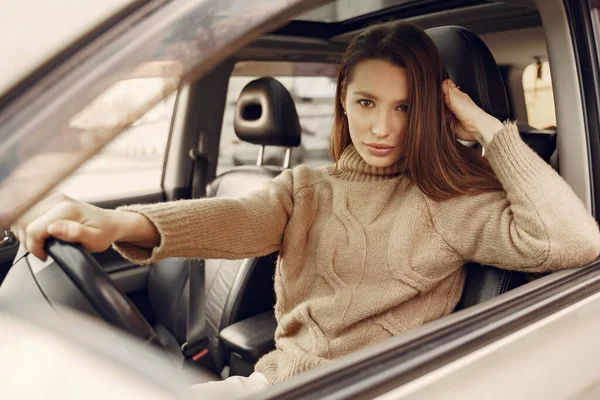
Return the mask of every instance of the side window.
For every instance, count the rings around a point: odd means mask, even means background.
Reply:
[[[74,198],[86,201],[108,200],[141,195],[160,191],[164,158],[176,96],[176,92],[169,95],[147,111],[116,138],[91,158],[59,186],[58,190]],[[74,126],[81,125],[95,124],[99,121],[110,117],[106,111],[124,102],[133,103],[146,100],[156,92],[160,95],[160,79],[145,78],[126,81],[114,96],[108,96],[103,102],[108,103],[97,107],[104,112],[87,112],[79,121],[75,121]]]
[[[523,74],[523,85],[529,125],[537,129],[543,129],[556,130],[556,117],[550,69],[548,62],[537,62],[525,67]]]
[[[218,175],[238,165],[255,165],[259,152],[259,146],[243,142],[237,138],[233,126],[233,120],[237,100],[244,86],[252,80],[265,76],[273,77],[283,84],[290,92],[294,100],[302,129],[302,141],[301,146],[292,150],[291,165],[305,164],[311,166],[319,166],[333,162],[329,153],[329,137],[332,125],[335,90],[335,82],[338,66],[333,64],[281,62],[266,62],[244,61],[236,64],[228,85],[227,102],[221,134],[217,171]],[[285,149],[266,146],[263,159],[264,164],[283,165]]]

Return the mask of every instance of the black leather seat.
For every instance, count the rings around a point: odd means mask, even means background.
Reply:
[[[522,138],[538,155],[548,163],[559,173],[558,159],[557,138],[557,133],[555,129],[551,130],[542,130],[534,128],[527,124],[518,122],[517,125]]]
[[[553,156],[556,152],[557,135],[555,130],[543,130],[537,129],[527,124],[518,122],[517,125],[522,139],[543,159],[550,164]]]
[[[152,308],[157,319],[155,329],[163,344],[181,355],[181,346],[186,342],[187,332],[198,327],[188,325],[197,321],[189,320],[188,305],[203,303],[205,307],[205,333],[208,340],[208,353],[199,360],[200,365],[213,373],[206,380],[217,379],[227,362],[228,353],[220,341],[219,332],[224,328],[238,321],[273,309],[275,302],[273,280],[276,258],[274,254],[266,257],[242,260],[217,260],[191,261],[176,259],[169,259],[159,262],[152,268],[149,280],[149,294]],[[293,99],[285,87],[273,78],[260,78],[249,83],[242,91],[236,106],[234,125],[236,135],[242,140],[264,146],[280,146],[288,148],[299,146],[301,141],[301,129]],[[236,167],[215,178],[207,187],[207,197],[241,197],[258,189],[286,168],[282,167],[256,165]],[[188,285],[189,273],[188,262],[204,262],[205,272],[205,293],[190,292]]]
[[[451,79],[485,111],[501,120],[509,119],[509,104],[501,73],[490,51],[481,39],[475,34],[464,28],[456,26],[446,26],[425,30],[438,48],[444,65]],[[516,287],[526,282],[527,275],[521,272],[501,270],[495,267],[471,263],[466,265],[466,280],[462,298],[456,309],[465,308],[480,303]],[[541,156],[546,157],[546,153]]]

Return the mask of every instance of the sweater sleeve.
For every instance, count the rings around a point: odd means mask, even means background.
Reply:
[[[486,150],[486,156],[503,187],[504,191],[472,196],[460,196],[449,200],[437,202],[426,199],[435,229],[442,237],[464,260],[497,266],[501,268],[535,272],[541,272],[586,265],[600,255],[600,234],[597,223],[571,188],[559,175],[522,141],[515,124],[507,122],[503,129],[496,134]]]
[[[119,210],[141,213],[152,222],[160,234],[160,245],[152,249],[143,248],[127,243],[114,243],[113,248],[130,261],[140,264],[148,264],[170,257],[237,259],[265,255],[279,250],[284,230],[293,208],[292,171],[288,169],[261,189],[243,198],[212,198],[176,201],[144,205],[123,206]]]

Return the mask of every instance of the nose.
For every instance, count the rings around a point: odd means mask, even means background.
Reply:
[[[372,132],[375,137],[380,138],[384,138],[388,136],[392,133],[394,121],[393,120],[393,112],[381,108],[378,112],[374,113],[374,120],[372,124]]]

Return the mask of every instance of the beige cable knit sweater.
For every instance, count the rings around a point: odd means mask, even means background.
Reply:
[[[578,266],[591,262],[600,254],[600,234],[596,223],[567,184],[521,140],[514,124],[509,123],[494,137],[485,154],[506,191],[472,196],[461,196],[441,202],[430,200],[405,176],[399,174],[398,167],[376,168],[368,166],[351,145],[343,154],[336,172],[334,165],[315,169],[302,166],[284,172],[264,188],[243,199],[202,199],[122,208],[142,213],[153,222],[161,235],[161,246],[149,250],[122,243],[114,245],[124,256],[136,263],[151,263],[166,257],[239,259],[279,252],[275,278],[277,327],[276,350],[264,356],[255,367],[274,384],[321,364],[451,313],[460,298],[464,281],[463,265],[467,260],[525,271],[538,272]]]

